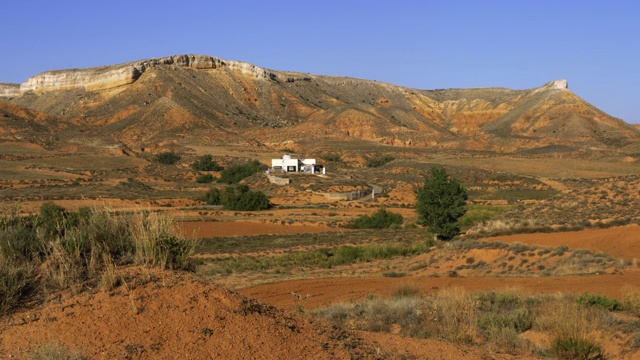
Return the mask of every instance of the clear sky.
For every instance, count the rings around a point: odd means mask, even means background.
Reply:
[[[405,0],[293,0],[129,1],[3,0],[0,9],[3,30],[0,42],[0,82],[19,83],[42,71],[107,65],[155,57],[183,54],[201,54],[249,62],[265,68],[325,75],[347,76],[381,81],[421,89],[483,87],[497,86],[518,89],[537,87],[552,80],[567,79],[573,92],[608,113],[631,123],[640,123],[640,70],[640,1],[542,0],[409,1]]]

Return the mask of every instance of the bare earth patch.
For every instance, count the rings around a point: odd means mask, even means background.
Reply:
[[[179,275],[143,269],[141,274],[136,274],[135,279],[148,279],[146,283],[130,283],[111,292],[85,292],[79,295],[61,294],[40,308],[23,310],[0,319],[0,359],[22,357],[25,351],[36,345],[55,341],[92,359],[171,359],[180,358],[203,359],[211,358],[230,359],[258,358],[263,359],[305,358],[330,359],[369,358],[375,351],[373,345],[368,345],[355,335],[333,329],[298,315],[290,315],[269,305],[239,295],[212,283],[204,282],[186,275]]]

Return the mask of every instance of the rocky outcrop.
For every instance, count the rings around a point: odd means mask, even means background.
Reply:
[[[20,94],[20,85],[18,84],[0,83],[0,97],[10,97],[19,96]]]
[[[199,55],[179,55],[169,57],[155,58],[111,66],[92,68],[52,71],[48,71],[29,78],[16,91],[16,86],[0,86],[0,96],[14,96],[29,92],[39,94],[50,91],[67,90],[80,88],[89,91],[104,90],[134,83],[144,72],[159,66],[173,66],[203,70],[208,70],[220,68],[227,68],[233,71],[238,71],[245,75],[251,75],[258,79],[274,79],[276,75],[266,70],[251,64],[235,61],[229,61],[209,56]]]
[[[561,80],[555,80],[545,84],[542,86],[538,88],[536,88],[534,92],[546,91],[551,90],[567,90],[568,88],[568,84],[567,80],[559,79]]]

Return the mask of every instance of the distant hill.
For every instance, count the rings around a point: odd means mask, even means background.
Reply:
[[[29,79],[22,84],[0,84],[0,100],[17,108],[28,109],[38,119],[49,118],[33,130],[69,134],[76,130],[73,141],[117,143],[133,148],[158,148],[171,144],[179,146],[241,144],[274,148],[319,145],[326,141],[339,141],[345,148],[363,141],[398,146],[508,152],[527,151],[621,150],[639,145],[640,129],[608,115],[571,92],[564,80],[553,81],[538,88],[523,90],[498,88],[419,90],[374,81],[269,70],[245,63],[198,55],[182,55],[96,68],[44,72]],[[12,126],[2,121],[3,131]]]

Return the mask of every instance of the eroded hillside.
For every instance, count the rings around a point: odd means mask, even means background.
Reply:
[[[223,144],[238,144],[276,149],[285,147],[295,149],[317,146],[326,141],[340,141],[345,150],[361,141],[397,146],[509,152],[540,149],[544,153],[551,145],[566,152],[580,150],[633,151],[640,138],[640,130],[602,112],[568,90],[566,81],[558,80],[533,89],[513,90],[503,88],[420,90],[366,80],[267,70],[250,64],[198,55],[181,55],[97,68],[45,72],[29,79],[20,85],[3,84],[0,93],[3,101],[50,115],[51,132],[58,132],[58,122],[70,122],[80,127],[78,131],[65,137],[81,144],[123,144],[128,147],[153,149],[172,144],[183,146]]]

